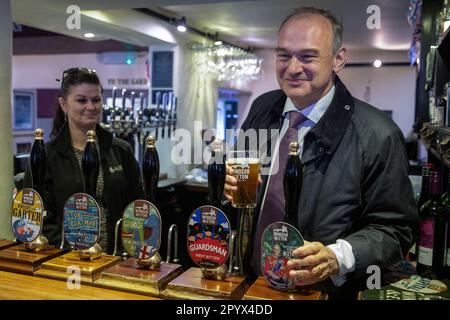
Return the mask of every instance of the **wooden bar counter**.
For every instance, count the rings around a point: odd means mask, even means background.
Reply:
[[[88,300],[158,300],[160,299],[147,296],[134,294],[95,287],[81,284],[80,289],[68,289],[66,282],[44,278],[36,277],[20,274],[0,271],[0,299],[3,300]]]
[[[4,239],[0,239],[0,250],[6,248],[13,246],[19,244],[12,241]]]
[[[252,285],[247,291],[244,295],[243,300],[327,300],[327,295],[318,290],[311,288],[304,288],[304,289],[292,292],[286,292],[278,291],[272,288],[267,282],[264,277],[260,276]]]
[[[160,296],[167,299],[208,300],[240,300],[246,289],[245,277],[235,275],[227,277],[225,281],[212,280],[203,278],[202,273],[200,268],[191,268],[170,282]]]

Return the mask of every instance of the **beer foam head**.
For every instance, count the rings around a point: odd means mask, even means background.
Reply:
[[[232,164],[259,164],[259,162],[260,162],[258,158],[247,158],[241,157],[243,158],[229,158],[227,161],[227,163]]]

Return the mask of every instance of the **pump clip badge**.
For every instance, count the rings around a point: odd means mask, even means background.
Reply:
[[[297,248],[304,244],[303,238],[297,229],[288,223],[280,222],[276,222],[269,225],[264,231],[262,236],[261,251],[261,269],[264,276],[270,285],[276,289],[281,290],[293,290],[295,287],[294,279],[288,278],[289,269],[287,267],[287,261],[293,257],[292,252]]]
[[[64,206],[64,232],[65,238],[75,250],[84,250],[90,248],[96,243],[100,236],[99,221],[100,223],[100,209],[96,201],[90,195],[83,193],[76,193],[67,199]]]
[[[16,239],[22,242],[30,242],[36,239],[39,235],[42,229],[44,210],[43,202],[39,194],[35,190],[28,188],[24,188],[16,194],[13,201],[11,215],[11,224],[14,235]]]
[[[150,258],[158,252],[160,246],[161,232],[161,217],[159,212],[153,204],[145,200],[137,200],[130,203],[124,210],[122,224],[122,243],[124,248],[129,255],[137,259],[144,260]]]
[[[194,263],[201,267],[209,269],[216,268],[226,263],[229,255],[229,246],[230,224],[226,215],[219,209],[213,206],[208,205],[197,208],[190,216],[188,224],[188,238],[187,245],[189,254]]]

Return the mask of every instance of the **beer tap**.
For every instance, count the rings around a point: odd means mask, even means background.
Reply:
[[[173,106],[174,97],[174,93],[170,91],[168,99],[169,100],[168,103],[169,106],[167,111],[166,122],[168,129],[168,137],[170,140],[171,135],[172,127],[171,129],[172,121],[172,113],[174,105]]]
[[[168,122],[169,129],[168,130],[168,137],[170,138],[174,129],[173,127],[174,121],[174,111],[176,100],[176,98],[173,92],[169,98],[170,102],[170,108]]]
[[[172,128],[173,126],[172,132],[175,133],[177,121],[177,106],[178,98],[174,96],[173,97],[173,103],[172,120]]]
[[[118,121],[120,120],[121,112],[120,108],[116,105],[117,89],[115,86],[113,89],[113,101],[112,101],[114,113],[114,121]]]
[[[142,91],[139,95],[140,102],[139,107],[138,116],[138,120],[137,120],[141,127],[145,126],[145,122],[146,122],[144,118],[144,105],[143,98],[143,94]]]
[[[122,116],[122,111],[120,107],[116,105],[117,88],[115,86],[113,89],[113,111],[114,109],[113,116],[113,126],[112,124],[113,131],[118,131],[120,128],[120,123]]]
[[[127,89],[123,89],[122,92],[122,113],[121,120],[124,121],[122,120],[128,121],[129,119],[129,113],[127,108],[126,107],[126,97]]]
[[[116,107],[116,101],[117,91],[117,87],[114,86],[112,92],[112,107],[114,111]]]
[[[151,121],[152,111],[151,107],[147,104],[147,106],[144,102],[144,99],[142,95],[141,105],[142,115],[142,125],[145,127],[150,127],[151,125]]]
[[[158,92],[156,94],[156,108],[153,113],[155,126],[155,139],[158,140],[159,130],[159,126],[160,110],[160,106],[161,94],[162,93]]]
[[[169,96],[167,93],[164,93],[163,96],[163,101],[160,116],[160,120],[162,125],[162,129],[161,138],[163,139],[165,135],[166,120],[166,116],[168,112],[167,110],[168,106]]]
[[[114,104],[111,106],[107,105],[109,104],[104,104],[106,105],[103,105],[102,116],[102,121],[104,125],[109,126],[111,121],[111,115],[114,111]],[[115,94],[115,87],[113,87],[112,96],[113,96],[113,100],[115,100],[114,96]]]
[[[134,124],[135,116],[135,93],[133,90],[131,93],[131,104],[130,115],[130,119]]]

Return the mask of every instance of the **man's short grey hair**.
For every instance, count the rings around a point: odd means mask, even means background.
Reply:
[[[329,11],[323,9],[319,9],[314,7],[302,7],[294,10],[294,12],[287,17],[281,24],[279,30],[280,31],[284,24],[288,21],[294,18],[300,18],[309,16],[314,15],[318,15],[322,16],[328,20],[331,24],[333,36],[333,41],[332,46],[333,54],[336,54],[342,45],[343,31],[343,26],[342,21],[335,16]]]

